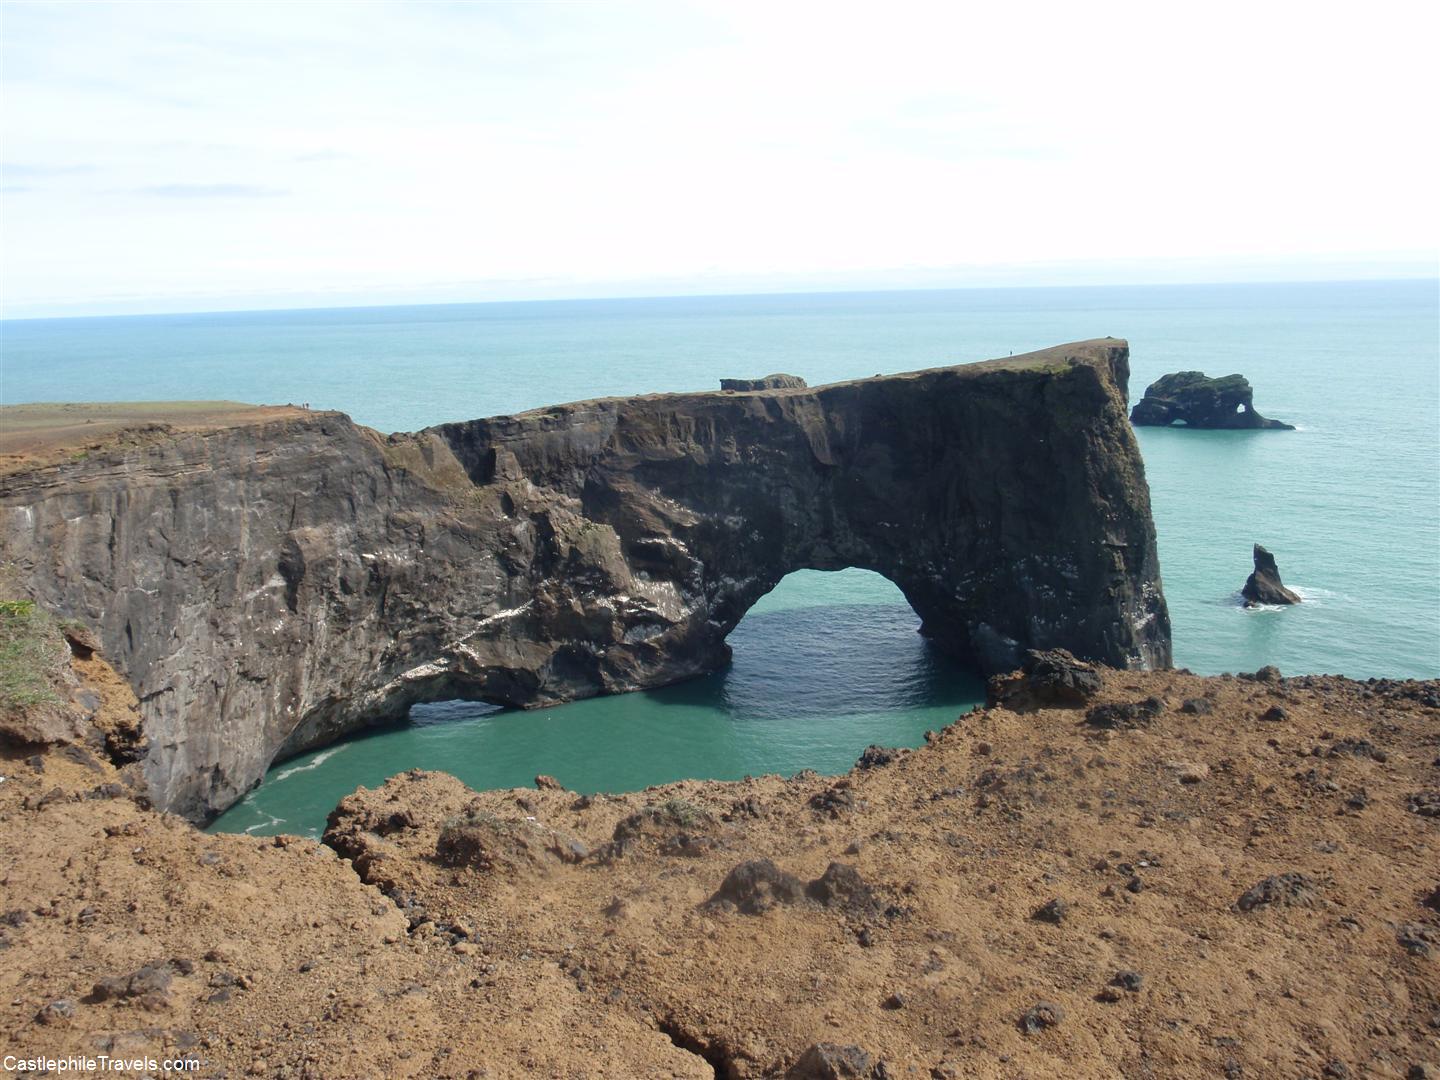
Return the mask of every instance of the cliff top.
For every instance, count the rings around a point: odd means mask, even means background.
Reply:
[[[293,405],[258,405],[228,401],[155,401],[151,402],[39,403],[0,406],[0,475],[55,464],[122,443],[141,444],[181,432],[201,432],[316,415],[323,410],[309,410]],[[767,387],[746,392],[769,395],[808,394],[876,379],[910,381],[948,371],[968,378],[998,372],[1042,369],[1087,358],[1112,366],[1112,376],[1122,380],[1125,373],[1113,370],[1113,359],[1101,350],[1128,346],[1124,339],[1108,338],[1071,343],[1015,356],[876,376],[813,386]],[[516,417],[573,410],[601,402],[719,397],[726,391],[703,390],[584,400],[547,406],[512,414]]]
[[[213,430],[307,415],[307,411],[294,405],[266,406],[227,401],[159,401],[151,402],[79,403],[39,403],[0,406],[0,473],[49,464],[131,438],[140,442],[161,433]]]
[[[735,389],[680,391],[586,399],[543,406],[511,414],[477,418],[459,423],[511,420],[584,411],[596,406],[625,402],[695,402],[707,399],[726,400],[741,394],[765,397],[794,397],[820,394],[843,387],[850,387],[872,382],[912,382],[942,375],[975,378],[1000,372],[1041,371],[1066,367],[1074,360],[1105,368],[1123,394],[1128,380],[1128,340],[1110,337],[1068,343],[1017,355],[893,373],[877,373],[872,376],[808,386],[796,376],[770,376],[766,378],[796,379],[800,385],[774,385],[745,390]],[[767,380],[726,380],[721,382],[763,382]],[[1122,351],[1118,359],[1114,351]]]

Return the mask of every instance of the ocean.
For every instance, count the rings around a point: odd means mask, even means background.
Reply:
[[[1132,349],[1132,403],[1160,374],[1181,369],[1248,376],[1259,412],[1297,425],[1294,433],[1138,429],[1151,491],[1177,664],[1205,674],[1277,665],[1285,674],[1440,677],[1440,283],[1433,281],[959,290],[536,302],[0,322],[0,401],[224,399],[339,409],[385,432],[589,397],[717,387],[720,377],[790,372],[813,384],[970,361],[1105,335],[1128,338]],[[371,733],[276,766],[260,787],[216,823],[223,830],[316,832],[339,797],[408,767],[445,768],[475,787],[511,786],[548,772],[578,791],[630,790],[678,778],[844,770],[869,742],[911,746],[982,698],[982,688],[914,634],[917,621],[893,585],[871,572],[796,572],[756,606],[732,635],[736,659],[727,671],[675,687],[526,713],[456,702],[416,708],[408,725]],[[1298,608],[1245,610],[1236,602],[1256,541],[1275,552],[1284,581],[1306,600]]]

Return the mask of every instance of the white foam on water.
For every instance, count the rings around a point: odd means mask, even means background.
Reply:
[[[346,743],[341,743],[316,755],[311,761],[303,765],[294,766],[284,770],[277,774],[273,782],[283,781],[294,774],[315,769],[319,767],[337,754],[347,749],[352,744]]]
[[[1297,585],[1289,585],[1292,591],[1301,597],[1302,601],[1319,606],[1330,600],[1349,601],[1350,597],[1329,589]]]
[[[243,830],[245,834],[252,834],[256,829],[269,828],[281,825],[285,823],[286,819],[267,815],[268,821],[257,823]]]
[[[1285,587],[1300,596],[1303,605],[1314,607],[1324,606],[1331,601],[1345,602],[1351,598],[1344,594],[1325,588],[1298,585],[1287,583]],[[1259,614],[1288,611],[1296,609],[1297,605],[1271,604],[1246,605],[1242,592],[1237,591],[1232,593],[1230,598],[1242,614]]]

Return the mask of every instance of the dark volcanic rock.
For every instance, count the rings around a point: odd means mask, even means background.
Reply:
[[[1063,1008],[1058,1004],[1042,1001],[1033,1006],[1020,1017],[1019,1025],[1024,1034],[1035,1034],[1048,1028],[1057,1026],[1064,1020],[1065,1014]]]
[[[853,866],[832,861],[821,876],[808,884],[805,890],[808,897],[828,907],[839,908],[852,913],[861,913],[873,910],[879,906],[869,886]]]
[[[820,1043],[809,1047],[785,1074],[785,1080],[868,1080],[875,1075],[875,1063],[869,1054],[857,1046]]]
[[[922,632],[959,661],[987,674],[1016,668],[1028,649],[1066,649],[1081,660],[1128,668],[1168,666],[1171,644],[1143,466],[1125,411],[1128,346],[1108,338],[997,361],[801,389],[663,394],[582,402],[386,437],[326,412],[205,432],[175,431],[148,442],[0,475],[0,545],[18,586],[48,609],[92,626],[107,657],[135,688],[151,751],[143,766],[155,806],[204,820],[241,797],[275,760],[404,715],[413,703],[458,697],[523,707],[663,685],[724,667],[731,653],[725,639],[751,606],[793,569],[867,567],[893,580],[922,620]]]
[[[893,748],[884,747],[877,744],[872,744],[863,751],[856,764],[858,769],[865,770],[882,767],[893,763],[900,755],[900,751]]]
[[[776,905],[793,904],[803,898],[805,887],[797,877],[781,870],[768,858],[740,863],[729,872],[720,887],[707,903],[708,908],[732,905],[744,914],[759,914]]]
[[[720,380],[721,391],[743,392],[782,389],[805,389],[808,385],[804,379],[793,375],[778,373],[755,379],[739,379],[729,378]]]
[[[1144,397],[1131,411],[1131,422],[1138,426],[1169,426],[1177,423],[1196,428],[1295,430],[1292,425],[1263,417],[1253,409],[1253,390],[1245,376],[1237,374],[1212,379],[1197,370],[1166,374],[1147,388]]]
[[[702,906],[711,910],[732,907],[745,914],[756,915],[778,905],[792,905],[807,899],[823,906],[855,915],[871,914],[879,910],[880,905],[872,890],[854,867],[833,861],[821,876],[807,883],[780,869],[769,858],[741,862],[729,872],[719,888]]]
[[[1240,896],[1236,905],[1241,911],[1248,912],[1268,905],[1313,907],[1319,898],[1315,882],[1304,874],[1291,872],[1264,878]]]
[[[1440,948],[1440,930],[1422,924],[1412,923],[1399,926],[1396,932],[1396,942],[1411,955],[1420,956],[1429,956],[1436,948]]]
[[[1130,970],[1123,970],[1116,973],[1112,981],[1112,985],[1133,993],[1138,993],[1143,985],[1143,977],[1140,973]]]
[[[1164,711],[1164,703],[1157,698],[1152,697],[1140,702],[1124,703],[1108,703],[1093,707],[1086,712],[1085,722],[1094,727],[1109,729],[1130,729],[1150,726]]]
[[[1064,649],[1028,650],[1020,674],[992,677],[987,684],[987,707],[1001,706],[1014,710],[1033,708],[1076,707],[1085,705],[1101,690],[1103,681],[1100,671],[1093,665],[1079,660]]]
[[[1427,817],[1440,817],[1440,790],[1429,790],[1414,793],[1407,797],[1407,808],[1410,812]]]
[[[1301,603],[1301,597],[1284,586],[1280,577],[1274,556],[1261,545],[1255,544],[1253,550],[1254,569],[1242,588],[1242,595],[1247,607],[1263,604],[1291,605]]]
[[[847,787],[837,784],[812,796],[808,804],[818,812],[827,813],[832,817],[839,817],[843,813],[854,808],[856,800]]]
[[[1069,911],[1069,905],[1059,898],[1053,898],[1032,913],[1032,919],[1058,925],[1064,921]]]

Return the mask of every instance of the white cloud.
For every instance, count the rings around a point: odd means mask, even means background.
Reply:
[[[3,180],[4,227],[3,302],[8,314],[124,303],[159,308],[186,298],[314,296],[443,298],[610,293],[636,282],[674,289],[829,280],[942,284],[1087,263],[1114,266],[1183,258],[1233,276],[1264,262],[1306,277],[1306,264],[1344,252],[1371,267],[1426,265],[1439,244],[1437,148],[1427,126],[1436,87],[1430,53],[1437,19],[1428,5],[1387,0],[1363,8],[1283,3],[1035,5],[716,3],[490,4],[7,4],[3,29]]]

